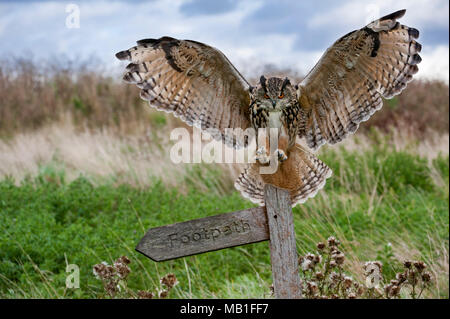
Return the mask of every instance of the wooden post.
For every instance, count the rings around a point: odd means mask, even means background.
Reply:
[[[265,190],[265,199],[266,209],[270,238],[270,249],[274,292],[276,298],[289,299],[302,298],[301,285],[298,268],[298,258],[296,246],[293,218],[289,192],[275,187],[271,185],[266,185]]]
[[[135,250],[156,261],[163,261],[251,243],[270,240],[270,248],[273,282],[275,297],[289,299],[302,298],[301,283],[298,270],[298,263],[292,211],[289,192],[266,184],[265,191],[265,201],[266,207],[256,207],[244,210],[202,218],[149,229],[137,246]]]

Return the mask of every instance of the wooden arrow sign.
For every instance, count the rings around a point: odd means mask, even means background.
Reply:
[[[163,261],[226,248],[263,241],[270,239],[270,249],[274,290],[276,298],[302,298],[301,283],[298,271],[298,260],[290,195],[287,190],[279,189],[271,185],[265,185],[265,207],[259,207],[164,226],[150,229],[137,245],[136,250],[155,261]]]
[[[269,240],[269,233],[268,224],[265,207],[258,207],[189,221],[149,229],[137,246],[136,250],[155,261],[163,261],[226,248]]]

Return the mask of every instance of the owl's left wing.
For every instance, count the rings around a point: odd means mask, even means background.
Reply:
[[[299,85],[297,93],[300,105],[305,111],[307,115],[305,126],[300,127],[299,136],[305,136],[309,147],[316,149],[326,142],[333,144],[341,141],[350,133],[354,133],[361,122],[368,120],[371,115],[382,107],[382,97],[390,98],[400,93],[418,70],[417,64],[421,62],[421,58],[418,54],[422,46],[414,40],[419,37],[419,31],[400,24],[395,20],[402,17],[406,10],[401,10],[374,21],[363,28],[352,32],[337,40],[325,53],[316,65]]]
[[[248,137],[242,131],[249,127],[250,85],[231,63],[221,51],[202,43],[190,40],[180,40],[169,37],[163,37],[159,39],[147,39],[138,41],[136,46],[116,54],[117,59],[130,61],[123,79],[127,82],[134,83],[141,88],[140,98],[148,101],[150,106],[173,114],[188,124],[199,128],[208,130],[215,139],[221,140],[230,146],[239,147],[246,146]],[[239,128],[243,130],[226,130]]]

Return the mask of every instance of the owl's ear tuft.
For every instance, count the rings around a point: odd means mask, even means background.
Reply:
[[[263,74],[260,78],[260,83],[265,93],[266,92],[267,92],[266,82],[267,80]]]
[[[288,77],[286,77],[283,82],[281,87],[281,91],[282,93],[284,89],[287,85],[291,85],[291,83]]]
[[[387,15],[379,19],[381,21],[389,20],[393,20],[402,18],[405,14],[406,13],[406,9],[402,9],[404,10],[399,10],[393,13]]]

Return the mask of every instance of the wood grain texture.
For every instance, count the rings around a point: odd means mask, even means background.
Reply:
[[[269,184],[265,186],[265,197],[267,214],[270,236],[270,246],[272,270],[273,282],[275,297],[279,299],[289,299],[302,298],[301,289],[301,284],[298,269],[298,258],[296,245],[293,218],[289,191],[280,189]]]
[[[269,238],[269,233],[265,207],[257,207],[249,209],[213,216],[149,229],[137,246],[136,250],[155,261],[163,261],[187,256],[221,249],[268,240]]]

